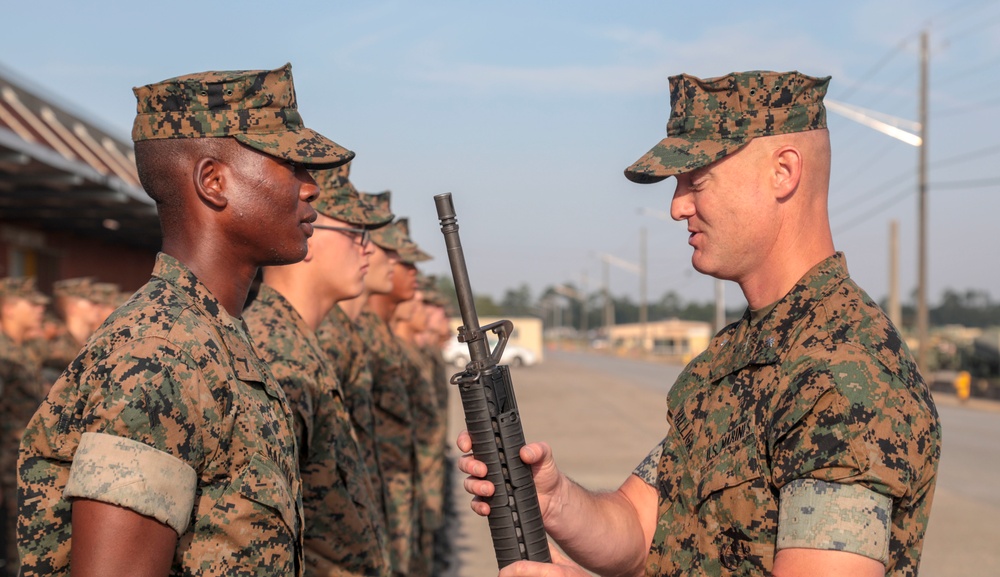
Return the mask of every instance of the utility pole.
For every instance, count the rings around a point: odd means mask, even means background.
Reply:
[[[902,323],[902,319],[899,289],[899,254],[898,231],[898,221],[891,219],[889,233],[890,238],[889,249],[889,278],[888,315],[890,320],[895,326],[900,327]]]
[[[827,99],[825,101],[827,109],[918,148],[917,186],[918,206],[918,259],[916,318],[916,331],[919,344],[917,351],[917,362],[919,370],[927,370],[929,351],[927,292],[927,148],[928,122],[929,58],[929,34],[925,29],[920,36],[920,72],[918,102],[918,119],[916,123]],[[901,124],[910,128],[913,132],[900,128]]]
[[[641,280],[641,285],[640,289],[643,294],[643,304],[640,310],[640,314],[645,317],[645,269],[643,265],[629,262],[622,259],[606,253],[597,253],[597,258],[601,259],[604,265],[605,304],[605,323],[610,337],[610,327],[614,324],[613,307],[613,303],[610,297],[609,278],[609,268],[612,264],[631,273],[639,275]],[[646,324],[644,320],[641,331],[645,336],[646,328]],[[645,347],[644,340],[641,347]]]
[[[588,306],[588,277],[587,272],[585,269],[582,273],[581,296],[580,303],[581,301],[581,333],[586,337],[588,330],[588,319],[589,315]]]
[[[919,221],[918,256],[917,329],[919,343],[917,363],[921,371],[928,371],[929,343],[928,331],[929,319],[927,304],[927,153],[929,62],[928,33],[925,29],[921,34],[920,47],[920,73],[919,118],[921,143],[918,150],[918,217]]]
[[[639,321],[641,325],[641,348],[645,352],[648,335],[647,272],[647,232],[645,227],[640,227],[640,261],[639,265],[640,269],[640,301]]]
[[[610,327],[614,325],[614,312],[613,305],[610,294],[610,265],[608,259],[603,259],[603,282],[604,304],[604,325],[607,337],[610,337]]]

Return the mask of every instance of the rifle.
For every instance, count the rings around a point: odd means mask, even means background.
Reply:
[[[498,364],[513,328],[512,321],[503,320],[480,327],[461,243],[451,193],[445,193],[433,196],[445,241],[463,323],[458,330],[458,340],[468,345],[471,360],[463,371],[454,375],[449,382],[459,387],[467,426],[476,459],[486,464],[488,469],[486,479],[494,484],[495,494],[485,500],[491,508],[488,519],[499,569],[521,559],[544,562],[551,561],[536,490],[529,466],[522,463],[519,452],[525,442],[508,366]],[[487,332],[492,332],[498,337],[497,345],[490,351]]]

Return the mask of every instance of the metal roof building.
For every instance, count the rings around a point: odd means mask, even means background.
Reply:
[[[154,204],[142,189],[136,173],[132,143],[110,134],[86,118],[56,103],[58,98],[28,87],[28,81],[18,80],[12,72],[0,67],[0,276],[37,276],[43,289],[57,279],[90,275],[134,289],[147,279],[160,241],[160,228]]]

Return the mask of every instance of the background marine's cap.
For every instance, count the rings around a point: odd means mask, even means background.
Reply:
[[[65,279],[57,281],[53,284],[53,294],[55,298],[70,297],[74,297],[91,301],[95,301],[94,292],[94,277],[79,277],[77,278]]]
[[[106,282],[98,282],[93,284],[92,297],[90,298],[93,302],[104,305],[117,307],[120,302],[122,292],[117,284]]]
[[[433,257],[421,250],[417,244],[410,238],[407,218],[400,218],[392,225],[398,228],[403,238],[403,246],[398,251],[400,261],[406,264],[414,264],[425,261],[432,260]]]
[[[670,77],[671,111],[667,126],[667,137],[624,171],[627,179],[639,183],[652,183],[705,166],[734,152],[754,138],[826,128],[826,111],[822,102],[831,77],[817,78],[794,72],[751,71],[702,80],[686,74]]]
[[[361,225],[371,228],[377,228],[389,224],[395,216],[388,209],[388,202],[376,204],[363,199],[349,179],[350,163],[346,163],[336,168],[310,171],[320,190],[319,195],[312,205],[318,212],[332,218],[354,225]]]
[[[6,277],[0,279],[0,298],[22,298],[36,304],[44,305],[48,303],[50,299],[44,294],[37,290],[34,277]]]
[[[401,233],[399,228],[395,223],[391,223],[386,226],[373,230],[371,234],[371,239],[376,245],[385,250],[399,251],[404,245],[405,240],[405,235]],[[360,193],[361,199],[372,205],[378,207],[382,210],[389,211],[391,195],[390,190],[385,192],[373,194],[365,193]]]
[[[135,142],[156,139],[230,137],[261,152],[313,168],[331,168],[350,161],[355,154],[305,126],[298,111],[290,64],[274,70],[234,71],[212,71],[181,76],[133,89],[137,100],[137,115],[133,125],[132,138]]]

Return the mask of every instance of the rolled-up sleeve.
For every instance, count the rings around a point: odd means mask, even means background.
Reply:
[[[777,549],[804,548],[845,551],[861,555],[887,564],[889,559],[889,542],[891,527],[891,499],[860,485],[831,483],[813,479],[800,479],[785,485],[780,492],[780,499]]]
[[[197,476],[194,469],[176,457],[134,440],[102,433],[84,433],[74,458],[64,496],[68,498],[85,498],[125,507],[140,514],[154,518],[172,528],[180,535],[186,531],[191,519],[195,498]]]

